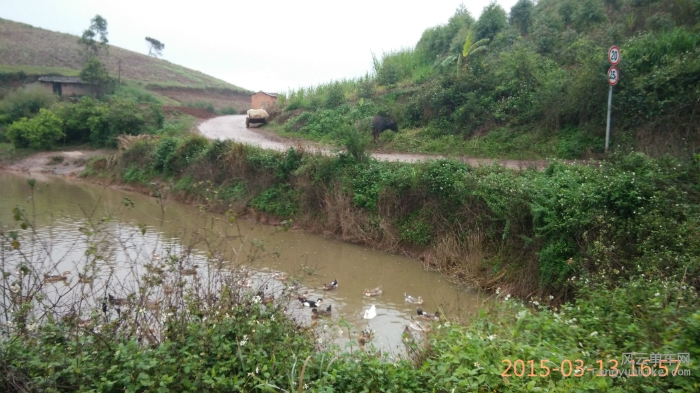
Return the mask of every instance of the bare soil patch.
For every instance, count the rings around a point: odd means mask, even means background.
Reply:
[[[4,167],[5,170],[20,172],[38,173],[58,175],[68,177],[74,177],[81,173],[85,168],[87,161],[93,157],[110,155],[116,151],[110,150],[100,149],[98,150],[74,150],[41,152],[33,154]]]

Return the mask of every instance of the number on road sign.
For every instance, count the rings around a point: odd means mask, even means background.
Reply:
[[[619,71],[616,67],[612,66],[608,71],[608,83],[611,85],[616,85],[620,77]]]
[[[611,65],[615,66],[619,63],[621,59],[620,50],[617,46],[612,46],[609,50],[608,55],[608,59]]]

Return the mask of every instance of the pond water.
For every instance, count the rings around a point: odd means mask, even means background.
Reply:
[[[39,277],[30,285],[39,286],[53,305],[72,304],[70,299],[81,299],[78,307],[82,315],[101,307],[102,300],[108,293],[122,298],[144,286],[147,265],[165,265],[165,261],[178,261],[163,274],[174,274],[198,264],[198,275],[183,278],[202,287],[220,265],[249,266],[248,291],[264,290],[265,294],[278,294],[283,285],[298,281],[302,286],[293,293],[308,291],[309,300],[323,299],[322,308],[332,305],[332,317],[319,323],[317,328],[342,347],[352,343],[356,348],[359,332],[369,324],[376,334],[371,344],[389,353],[403,353],[401,338],[404,327],[415,323],[416,305],[405,302],[404,293],[423,299],[422,309],[431,314],[438,310],[449,317],[477,311],[481,302],[476,293],[466,292],[445,281],[439,274],[425,271],[417,260],[296,231],[283,231],[278,228],[238,219],[231,223],[229,216],[209,213],[196,207],[141,194],[53,177],[38,177],[33,193],[27,182],[28,175],[0,172],[0,226],[4,232],[20,225],[13,218],[13,207],[19,207],[34,224],[36,234],[34,242],[28,241],[28,230],[22,231],[21,255],[6,241],[1,251],[2,271],[17,275],[17,265],[28,260]],[[288,303],[288,312],[302,324],[311,324],[311,312],[293,297]],[[66,281],[45,283],[41,274],[53,276],[69,272]],[[7,287],[17,278],[11,275],[4,283],[2,302],[9,302]],[[362,296],[364,291],[382,285],[382,294],[375,297]],[[376,318],[365,320],[362,315],[373,304],[376,308]],[[165,289],[151,283],[148,290],[155,299]],[[78,271],[94,279],[90,286],[79,282]],[[322,285],[338,279],[338,289],[323,291]],[[289,276],[285,282],[274,279],[275,274]],[[341,319],[349,324],[350,330],[338,324]],[[9,320],[7,315],[0,315],[0,322]]]

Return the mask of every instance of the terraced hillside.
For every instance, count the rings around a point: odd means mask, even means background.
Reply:
[[[108,58],[103,59],[110,73],[116,76],[118,72],[120,59],[122,81],[137,84],[182,103],[204,101],[212,103],[216,109],[232,106],[240,109],[248,107],[250,100],[249,91],[200,72],[177,65],[164,60],[151,57],[110,45]],[[82,60],[77,36],[51,31],[0,18],[0,73],[13,73],[21,71],[28,75],[54,75],[77,76],[82,68]]]

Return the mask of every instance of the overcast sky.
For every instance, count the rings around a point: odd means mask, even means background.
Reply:
[[[147,54],[146,36],[156,38],[165,44],[163,59],[216,77],[238,86],[255,91],[281,92],[335,80],[362,76],[372,70],[372,55],[414,46],[425,29],[446,23],[462,2],[476,19],[491,0],[364,0],[268,1],[218,0],[0,0],[0,18],[21,22],[49,30],[79,35],[89,26],[90,19],[98,14],[107,19],[110,44],[141,53]],[[508,13],[517,0],[496,0]]]

